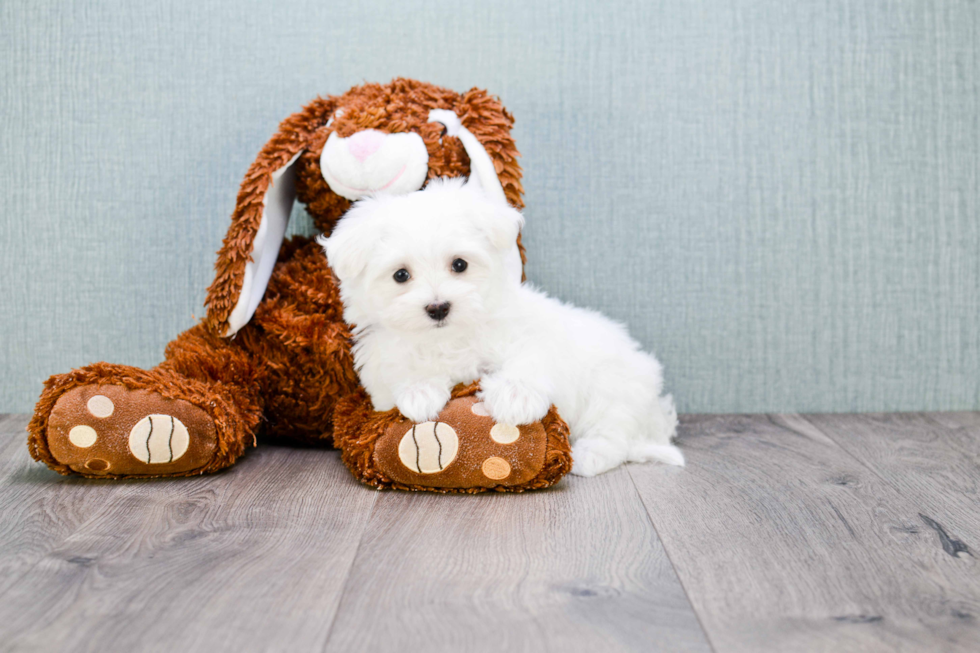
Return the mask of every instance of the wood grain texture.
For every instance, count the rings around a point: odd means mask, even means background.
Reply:
[[[336,452],[266,447],[253,452],[226,474],[168,481],[94,481],[58,477],[37,464],[1,488],[0,565],[14,579],[0,594],[0,650],[186,650],[190,651],[309,650],[323,647],[345,580],[376,495],[356,484],[340,463]],[[25,467],[26,446],[14,456]]]
[[[551,490],[521,495],[450,496],[374,491],[356,484],[333,451],[261,447],[224,474],[172,481],[96,481],[61,477],[27,458],[23,416],[0,416],[0,651],[186,650],[191,651],[580,651],[972,651],[980,637],[980,532],[976,519],[980,413],[912,415],[684,417],[681,440],[689,466],[631,465],[593,479],[567,478]]]
[[[27,416],[1,416],[0,421],[0,597],[11,586],[15,584],[48,552],[84,522],[106,510],[103,495],[99,492],[66,482],[64,478],[31,460],[26,448],[26,432]]]
[[[805,419],[791,416],[716,416],[684,418],[681,443],[689,463],[684,471],[649,465],[628,468],[705,629],[718,651],[790,651],[977,650],[980,590],[975,559],[970,555],[950,556],[919,518],[920,507],[909,501]]]
[[[812,415],[805,418],[919,508],[920,529],[930,532],[953,555],[980,555],[980,420],[976,420],[977,413],[938,414]]]
[[[384,493],[379,499],[345,592],[327,651],[709,651],[705,637],[624,468],[594,479],[568,477],[551,490],[520,495],[443,496],[427,494]]]

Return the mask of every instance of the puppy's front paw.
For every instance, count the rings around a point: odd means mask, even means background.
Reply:
[[[551,401],[542,393],[525,384],[498,376],[489,376],[481,379],[479,397],[486,405],[491,417],[498,423],[513,425],[530,424],[543,418],[549,412]]]
[[[421,423],[429,421],[434,421],[450,399],[450,391],[446,388],[430,383],[418,383],[407,388],[396,400],[396,405],[401,413],[410,420],[416,423]]]

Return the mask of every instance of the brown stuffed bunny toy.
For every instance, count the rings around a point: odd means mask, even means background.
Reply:
[[[418,190],[431,178],[476,175],[481,184],[522,209],[521,171],[510,130],[514,120],[497,99],[476,88],[462,94],[413,80],[397,79],[388,84],[364,84],[338,96],[319,98],[285,120],[251,165],[241,186],[231,225],[218,256],[215,279],[208,290],[206,318],[167,345],[164,362],[150,370],[101,362],[49,378],[28,428],[31,455],[60,473],[102,478],[185,476],[217,471],[234,463],[261,431],[275,438],[332,444],[341,449],[344,462],[359,479],[376,487],[471,492],[524,490],[552,485],[572,467],[566,426],[554,409],[539,423],[517,427],[494,424],[476,398],[476,386],[457,387],[437,423],[412,424],[396,410],[376,414],[356,377],[337,284],[320,247],[309,237],[282,240],[295,198],[304,203],[317,229],[326,235],[355,199],[376,192],[404,193]],[[522,266],[525,254],[518,237],[514,257]]]

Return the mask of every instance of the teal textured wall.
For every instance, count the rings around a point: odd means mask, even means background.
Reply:
[[[980,127],[980,8],[970,0],[883,2],[748,0],[409,2],[259,2],[251,0],[75,3],[8,0],[0,4],[0,392],[0,411],[29,412],[46,376],[99,359],[151,367],[159,361],[165,343],[201,315],[205,288],[244,171],[280,120],[317,94],[338,93],[357,83],[408,75],[458,89],[481,86],[499,95],[517,118],[515,136],[524,156],[530,279],[559,296],[621,318],[665,363],[668,384],[685,412],[980,409]]]

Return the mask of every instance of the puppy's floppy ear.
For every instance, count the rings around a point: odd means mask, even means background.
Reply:
[[[504,203],[490,202],[480,216],[480,228],[486,235],[493,246],[499,250],[504,251],[516,247],[516,243],[524,223],[524,217],[519,211]]]
[[[329,237],[322,235],[317,237],[317,241],[325,250],[328,262],[333,272],[342,283],[351,281],[363,272],[373,255],[377,242],[376,230],[372,228],[372,211],[377,200],[367,199],[358,202],[337,224]]]
[[[206,322],[211,329],[224,336],[232,336],[250,320],[263,296],[279,252],[295,198],[296,161],[307,148],[315,132],[325,125],[336,106],[336,98],[319,98],[282,122],[277,132],[263,148],[247,172],[241,186],[230,226],[215,264],[216,276],[208,290]]]

